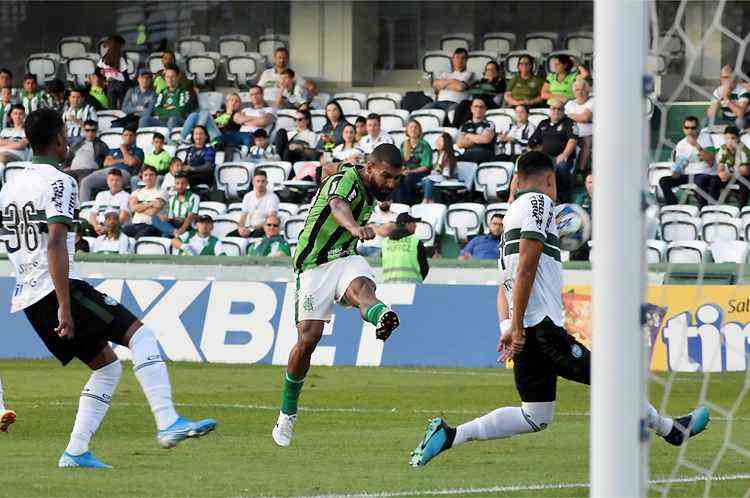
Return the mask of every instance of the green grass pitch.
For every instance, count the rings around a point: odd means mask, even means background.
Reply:
[[[51,361],[0,361],[6,404],[18,412],[19,420],[9,434],[0,434],[0,497],[33,497],[190,496],[201,497],[292,496],[369,493],[379,496],[434,496],[437,490],[456,490],[446,496],[577,497],[589,495],[584,487],[559,488],[554,486],[588,483],[589,388],[560,380],[556,421],[545,432],[503,440],[469,443],[439,457],[419,471],[408,467],[409,454],[420,439],[429,416],[443,413],[453,425],[499,407],[519,403],[510,372],[499,370],[313,367],[303,390],[300,415],[292,448],[276,448],[269,434],[277,416],[283,368],[277,367],[170,363],[175,399],[182,414],[189,417],[216,417],[220,424],[216,432],[200,440],[190,440],[170,451],[156,446],[154,422],[128,363],[110,411],[91,447],[97,456],[116,468],[102,471],[56,468],[57,460],[66,444],[75,413],[79,393],[89,374],[80,363],[64,368]],[[727,441],[750,449],[750,399],[745,398],[730,426],[716,413],[707,432],[690,441],[683,459],[707,468]],[[723,456],[714,474],[735,477],[711,484],[709,496],[740,497],[749,492],[750,457],[729,448]],[[708,400],[728,410],[748,383],[745,373],[711,374],[708,385]],[[681,374],[673,385],[668,405],[669,414],[681,414],[692,409],[700,393],[702,374]],[[655,438],[651,451],[651,473],[654,478],[669,477],[680,451]],[[704,496],[705,482],[673,484],[668,496]],[[651,397],[658,407],[662,388],[654,384]],[[678,476],[696,476],[696,472],[684,466]]]

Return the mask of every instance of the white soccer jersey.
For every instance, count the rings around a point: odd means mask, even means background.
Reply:
[[[17,312],[37,302],[55,289],[48,271],[47,251],[48,239],[47,222],[62,222],[69,226],[67,245],[69,256],[69,279],[78,279],[75,271],[73,258],[75,251],[75,232],[73,223],[79,206],[77,181],[50,164],[36,161],[25,169],[24,174],[18,175],[10,182],[5,184],[0,193],[0,210],[2,214],[2,238],[6,245],[8,255],[15,269],[17,283],[12,297],[11,312]]]
[[[520,243],[521,239],[531,239],[541,241],[544,245],[523,322],[525,327],[531,327],[541,322],[545,317],[549,317],[557,326],[564,326],[564,315],[562,299],[562,268],[559,245],[558,231],[555,219],[553,201],[546,195],[535,191],[523,190],[518,192],[518,196],[509,208],[503,220],[504,231],[501,243],[501,252],[500,267],[504,280],[503,284],[511,315],[513,314],[512,292],[518,265]]]

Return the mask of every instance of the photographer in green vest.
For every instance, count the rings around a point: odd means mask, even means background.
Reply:
[[[390,236],[383,241],[382,250],[382,270],[385,283],[421,283],[429,272],[429,268],[426,249],[421,241],[414,235],[417,222],[422,221],[418,218],[414,218],[408,213],[400,213],[396,219],[396,226]]]

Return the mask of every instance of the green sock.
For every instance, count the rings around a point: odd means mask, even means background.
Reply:
[[[297,413],[298,409],[298,401],[304,382],[304,377],[299,379],[287,372],[285,375],[284,386],[283,391],[281,412],[287,415],[293,415]]]
[[[380,318],[384,312],[388,309],[386,305],[381,302],[377,302],[368,308],[365,312],[365,317],[366,321],[372,324],[377,326]]]

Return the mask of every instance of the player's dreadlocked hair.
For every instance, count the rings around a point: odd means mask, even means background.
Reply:
[[[554,171],[554,166],[551,157],[541,152],[535,151],[530,151],[521,155],[516,162],[516,173],[522,176],[533,176],[548,171]]]
[[[41,150],[53,145],[55,139],[65,127],[59,114],[54,109],[39,109],[29,114],[25,121],[24,126],[25,134],[34,152]]]

